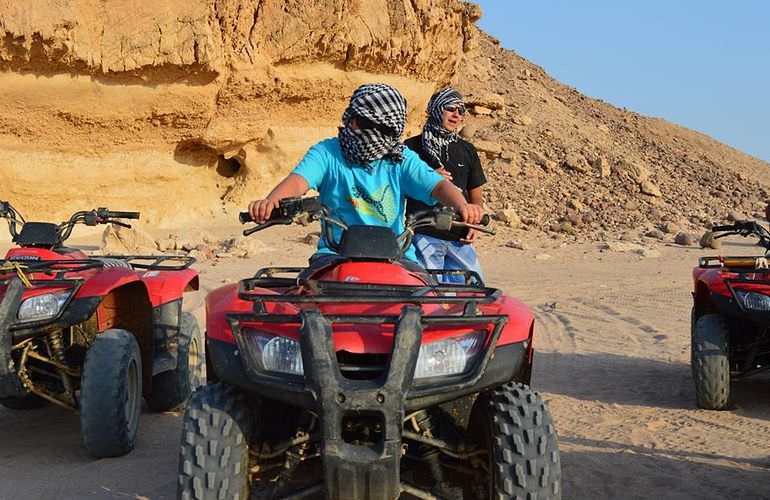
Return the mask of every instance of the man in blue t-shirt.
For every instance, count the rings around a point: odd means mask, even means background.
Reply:
[[[311,147],[295,169],[272,190],[267,197],[250,203],[249,212],[256,222],[261,223],[269,219],[271,213],[283,198],[303,195],[311,188],[318,191],[321,202],[346,225],[373,225],[389,227],[398,235],[404,230],[405,197],[413,198],[431,206],[437,202],[453,208],[466,223],[478,224],[483,216],[483,208],[467,203],[462,193],[400,142],[406,119],[406,101],[396,89],[385,84],[366,84],[355,90],[342,117],[343,127],[339,128],[338,137],[322,141]],[[334,253],[321,237],[316,256]],[[411,247],[405,257],[416,262],[414,251]],[[335,240],[339,242],[340,230],[335,227]]]

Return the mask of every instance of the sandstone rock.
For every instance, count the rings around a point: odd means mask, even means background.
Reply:
[[[668,234],[674,234],[680,232],[680,228],[676,223],[672,222],[665,222],[662,227],[662,231]]]
[[[491,93],[484,93],[480,94],[474,94],[466,95],[465,98],[466,105],[471,106],[481,106],[493,110],[499,110],[505,108],[505,101],[503,97],[499,95]]]
[[[530,248],[529,245],[517,240],[510,240],[504,245],[507,247],[516,249],[521,250],[527,250]]]
[[[532,124],[533,123],[533,119],[527,115],[516,115],[518,116],[514,117],[513,122],[518,125],[524,126],[528,126]]]
[[[605,158],[599,157],[592,163],[594,169],[598,172],[599,177],[604,178],[608,178],[611,174],[611,167],[609,162]]]
[[[477,125],[471,123],[467,123],[469,124],[464,125],[462,129],[460,130],[459,135],[465,139],[469,139],[473,138],[476,133],[478,129]]]
[[[619,172],[617,173],[627,175],[634,181],[640,184],[650,177],[651,173],[645,166],[639,163],[627,160],[622,160],[616,164],[613,168]]]
[[[521,225],[521,221],[515,209],[511,208],[507,208],[500,210],[495,213],[495,219],[505,224],[510,227],[515,228],[519,227]]]
[[[499,156],[502,151],[502,146],[498,143],[490,141],[480,140],[473,142],[478,151],[486,154],[491,157]]]
[[[661,192],[657,185],[648,180],[646,180],[640,183],[641,192],[649,196],[658,197],[662,196]]]
[[[739,212],[734,210],[732,210],[728,213],[727,218],[728,219],[726,220],[736,222],[734,221],[746,220],[745,216]]]
[[[677,244],[685,246],[691,246],[695,244],[696,239],[691,233],[685,232],[680,232],[675,235],[674,242]]]
[[[272,250],[272,248],[257,238],[252,236],[239,236],[228,241],[225,245],[226,249],[235,255],[244,258],[250,258],[264,252]]]
[[[715,234],[711,231],[706,231],[702,236],[699,241],[699,245],[703,248],[707,248],[718,249],[722,246],[721,240],[715,238]]]
[[[664,232],[658,229],[653,229],[644,234],[646,235],[645,236],[659,240],[664,240],[665,236]]]
[[[155,241],[149,234],[134,226],[131,229],[109,224],[102,233],[100,249],[103,254],[121,254],[130,253],[134,254],[143,253],[154,253],[157,247]]]
[[[581,211],[585,209],[585,205],[581,202],[579,200],[573,199],[569,199],[568,202],[567,206],[576,210]]]
[[[208,253],[195,249],[194,249],[187,253],[188,257],[193,257],[198,263],[207,262],[211,258]]]
[[[584,173],[588,171],[589,167],[588,163],[582,154],[575,152],[569,152],[566,156],[563,162],[564,166],[569,169],[580,173]]]
[[[490,115],[492,112],[492,110],[486,107],[477,105],[475,106],[470,107],[471,112],[476,115]]]
[[[157,247],[160,252],[164,252],[173,251],[177,249],[176,247],[177,241],[171,238],[166,238],[164,239],[160,239],[155,242]]]

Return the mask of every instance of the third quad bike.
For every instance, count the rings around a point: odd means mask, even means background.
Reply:
[[[94,257],[63,244],[76,224],[95,225],[109,223],[130,227],[117,219],[138,219],[139,212],[115,212],[105,208],[76,212],[65,223],[27,222],[9,202],[1,201],[0,216],[8,221],[9,231],[16,244],[0,262],[0,405],[17,410],[36,408],[49,402],[79,412],[85,447],[96,458],[124,455],[132,449],[135,441],[143,395],[151,409],[162,411],[180,406],[198,384],[204,367],[202,338],[195,318],[182,310],[183,293],[198,288],[198,274],[189,268],[195,259],[175,256],[124,256]]]
[[[184,416],[179,468],[179,498],[273,498],[392,499],[404,495],[411,498],[561,498],[561,469],[555,428],[545,402],[529,385],[533,356],[534,315],[526,306],[483,284],[476,273],[462,271],[466,284],[439,284],[435,277],[446,270],[426,270],[401,259],[416,227],[431,226],[446,229],[463,224],[448,210],[429,210],[409,216],[404,233],[397,237],[389,228],[357,225],[348,227],[332,217],[316,198],[283,199],[268,222],[244,231],[244,235],[277,224],[288,224],[301,214],[322,222],[322,237],[338,254],[308,268],[263,268],[253,277],[216,289],[207,295],[207,371],[210,383],[194,392]],[[333,224],[343,228],[339,242],[334,241]]]
[[[765,249],[765,254],[760,256],[720,256],[700,257],[698,266],[693,271],[694,282],[691,342],[691,365],[695,386],[698,407],[706,409],[723,410],[730,406],[730,383],[770,369],[770,271],[768,267],[768,252],[770,248],[770,232],[756,221],[739,221],[729,225],[715,226],[712,230],[718,238],[733,235],[758,237],[758,244]]]

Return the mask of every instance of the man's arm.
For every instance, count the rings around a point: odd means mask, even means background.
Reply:
[[[258,223],[262,223],[268,220],[273,210],[279,206],[279,201],[284,198],[304,195],[308,191],[309,187],[308,183],[302,176],[292,173],[282,180],[268,195],[265,199],[257,200],[250,203],[249,208],[249,212],[254,220]]]
[[[480,186],[469,190],[468,191],[469,202],[475,205],[477,205],[483,208],[484,204],[483,197],[483,187]]]
[[[444,180],[436,185],[431,194],[434,199],[444,205],[454,208],[464,222],[472,224],[479,224],[484,213],[483,207],[466,201],[461,191],[455,185],[448,181]]]

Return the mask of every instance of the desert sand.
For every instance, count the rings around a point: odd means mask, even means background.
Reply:
[[[735,385],[735,408],[724,412],[698,410],[695,405],[689,366],[690,272],[699,255],[717,252],[661,243],[647,249],[645,258],[634,252],[609,250],[596,243],[579,243],[562,239],[525,239],[525,251],[509,248],[489,236],[477,245],[488,283],[525,302],[535,311],[536,321],[534,387],[544,394],[556,422],[563,465],[564,499],[660,498],[671,499],[770,498],[770,376],[757,376]],[[175,499],[177,459],[182,413],[143,413],[136,449],[125,457],[93,461],[82,446],[77,416],[51,406],[26,412],[0,409],[0,498],[62,498]],[[202,287],[185,305],[202,317],[202,295],[224,283],[246,277],[265,265],[302,265],[312,249],[303,239],[315,228],[295,226],[270,230],[252,236],[264,243],[262,252],[252,258],[221,257],[198,265]],[[758,253],[751,241],[738,239],[728,242],[720,251],[727,254]],[[241,230],[224,220],[210,231],[224,237]],[[74,241],[89,250],[95,247],[88,238]]]

